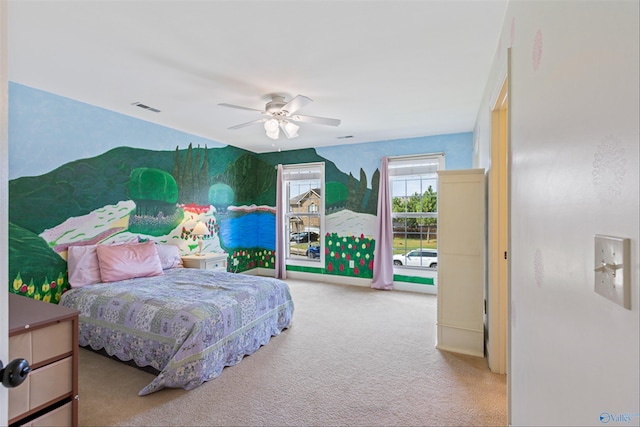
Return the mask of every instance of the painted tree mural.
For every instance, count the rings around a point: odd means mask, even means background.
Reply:
[[[379,190],[380,173],[379,169],[376,169],[372,177],[371,184],[371,188],[372,188],[365,212],[370,213],[376,215],[377,213],[378,198]]]
[[[216,184],[220,183],[225,184],[231,188],[235,194],[234,204],[240,205],[247,204],[259,204],[255,201],[261,201],[260,195],[267,194],[269,200],[273,196],[273,204],[275,204],[275,192],[276,172],[275,168],[271,165],[250,154],[246,154],[241,156],[222,173],[215,176],[211,179],[211,184]]]
[[[182,157],[178,146],[176,147],[175,156],[175,161],[172,173],[180,191],[177,203],[184,204],[208,205],[209,179],[209,169],[208,150],[206,146],[202,149],[199,145],[194,151],[192,144],[190,144]]]
[[[364,199],[365,199],[367,188],[367,179],[365,171],[360,167],[360,179],[356,193],[356,202],[358,205],[356,211],[359,212],[363,211],[365,207]]]
[[[218,212],[225,212],[230,205],[233,204],[235,196],[233,189],[229,185],[222,183],[217,183],[210,186],[208,194],[208,202],[215,207]]]
[[[135,168],[131,173],[129,183],[129,193],[131,198],[136,204],[136,215],[145,216],[157,216],[160,214],[171,215],[175,211],[178,198],[178,187],[174,178],[168,173],[158,169],[152,168]]]
[[[325,183],[325,204],[327,213],[340,210],[344,208],[347,200],[348,192],[347,186],[339,182],[332,181]]]
[[[136,168],[131,171],[128,187],[131,200],[135,202],[136,208],[129,220],[129,231],[136,233],[143,233],[156,236],[162,235],[167,233],[178,225],[183,217],[182,211],[177,208],[177,204],[179,191],[176,181],[169,173],[153,168]]]
[[[364,201],[370,191],[367,188],[367,179],[365,171],[360,167],[360,179],[358,182],[350,172],[349,177],[347,192],[346,208],[354,212],[370,212],[367,210],[368,204]],[[373,213],[375,213],[374,209]]]

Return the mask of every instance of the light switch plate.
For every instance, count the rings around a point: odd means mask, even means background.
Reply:
[[[623,238],[601,235],[595,235],[594,266],[594,282],[595,292],[623,307],[627,309],[631,309],[630,304],[630,240],[627,238]]]

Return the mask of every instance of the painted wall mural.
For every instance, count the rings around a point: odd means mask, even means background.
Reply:
[[[252,179],[233,178],[234,188],[217,181],[247,163],[246,152],[230,147],[209,149],[190,146],[186,149],[156,153],[130,148],[116,148],[96,158],[74,161],[40,177],[28,177],[11,180],[9,184],[10,218],[10,291],[56,303],[67,286],[66,253],[69,246],[126,242],[140,239],[177,245],[183,254],[195,253],[199,243],[191,231],[198,221],[205,222],[211,234],[204,237],[204,251],[233,253],[244,261],[233,269],[240,271],[259,265],[271,265],[275,244],[273,239],[261,238],[257,230],[274,229],[273,210],[260,209],[254,205],[240,209],[230,209],[237,198],[240,203],[263,197],[255,191],[271,192],[271,188],[255,186]],[[263,176],[269,172],[257,173],[261,170],[273,170],[273,166],[254,161],[248,161],[257,175]],[[227,159],[213,167],[207,158],[213,150],[217,159]],[[47,210],[33,209],[33,204],[47,206]],[[256,220],[265,215],[267,220]]]
[[[353,235],[347,236],[342,236],[335,233],[327,234],[325,251],[326,261],[326,273],[342,275],[363,278],[373,278],[373,257],[375,246],[375,241],[371,238],[366,238],[363,233],[358,237]],[[351,261],[353,261],[353,267],[351,267]]]
[[[197,222],[204,222],[211,233],[203,239],[203,250],[227,253],[229,271],[240,272],[256,268],[275,268],[275,228],[276,164],[325,162],[325,264],[319,267],[301,269],[313,273],[365,278],[372,278],[375,219],[380,171],[376,168],[383,155],[434,152],[447,152],[448,169],[471,167],[471,133],[368,143],[335,147],[258,154],[194,137],[200,144],[192,144],[188,135],[147,123],[152,129],[149,133],[163,140],[165,132],[176,139],[175,149],[136,148],[126,127],[101,128],[101,140],[113,139],[100,154],[81,158],[70,151],[68,161],[38,176],[16,176],[10,173],[14,164],[36,146],[51,148],[67,130],[58,128],[48,133],[42,126],[67,126],[71,138],[79,138],[71,116],[60,122],[49,118],[48,113],[60,118],[61,111],[50,112],[50,104],[68,108],[70,116],[84,111],[83,117],[91,116],[86,110],[100,110],[100,116],[111,115],[110,122],[129,121],[116,113],[11,83],[9,119],[10,175],[14,176],[9,183],[9,290],[13,292],[55,303],[68,287],[66,253],[70,245],[105,244],[145,240],[177,245],[183,255],[198,252],[198,239],[191,232]],[[363,159],[359,168],[351,164],[343,171],[335,164],[343,161],[346,151],[352,152],[350,159]],[[37,122],[42,125],[33,133],[31,122]],[[46,134],[56,135],[56,141],[47,140]],[[36,170],[46,169],[44,165],[33,165]],[[87,129],[87,136],[96,133]],[[28,140],[28,147],[21,144]]]

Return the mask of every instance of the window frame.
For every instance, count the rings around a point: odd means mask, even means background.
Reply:
[[[427,153],[423,154],[389,157],[389,180],[391,211],[392,222],[399,218],[405,219],[412,218],[424,219],[427,218],[438,218],[438,212],[393,212],[393,184],[394,178],[401,177],[419,177],[424,175],[433,174],[436,181],[435,188],[432,187],[436,194],[437,201],[438,183],[437,170],[445,170],[445,157],[444,153]],[[406,273],[412,271],[414,275],[434,270],[427,266],[409,266],[405,265],[399,266],[394,265],[394,271],[402,272]],[[404,253],[415,251],[433,251],[433,249],[422,246],[422,235],[421,237],[421,243],[419,248],[405,251]],[[421,170],[424,168],[429,169],[429,167],[424,165],[437,163],[436,171],[431,171]],[[398,172],[405,169],[406,173]],[[423,189],[423,194],[428,189]],[[435,250],[437,254],[437,246]],[[394,229],[393,234],[396,234]]]
[[[286,240],[284,243],[285,251],[285,261],[286,265],[323,268],[325,260],[325,249],[324,235],[326,234],[325,227],[325,162],[312,162],[307,163],[283,165],[282,194],[284,194],[286,207],[283,217]],[[319,219],[318,242],[320,245],[319,258],[310,259],[305,257],[291,257],[291,241],[290,236],[294,232],[290,226],[292,217],[303,217],[316,217]],[[318,204],[314,212],[308,208],[298,212],[290,212],[290,187],[289,183],[297,179],[289,179],[289,174],[296,173],[313,172],[318,171],[320,176],[319,206]],[[299,232],[313,232],[308,228]]]

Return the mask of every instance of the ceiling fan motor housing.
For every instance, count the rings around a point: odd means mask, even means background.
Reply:
[[[272,101],[267,103],[265,109],[265,111],[269,113],[274,114],[281,112],[282,108],[283,107],[288,103],[284,101],[284,97],[278,96],[273,96]]]

